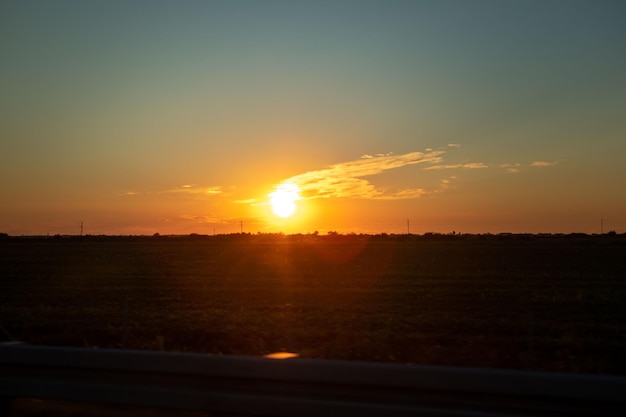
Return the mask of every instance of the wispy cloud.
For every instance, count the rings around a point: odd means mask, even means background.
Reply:
[[[550,162],[544,161],[537,161],[530,164],[531,167],[548,167],[557,165],[561,161],[554,161]]]
[[[209,187],[205,186],[200,186],[196,184],[185,184],[178,187],[172,189],[153,191],[129,191],[122,194],[128,196],[133,196],[153,194],[183,194],[199,196],[211,196],[218,195],[223,193],[222,187],[216,186]]]
[[[165,191],[165,193],[181,193],[201,195],[216,195],[222,193],[221,187],[217,186],[210,187],[200,186],[196,184],[186,184],[179,187]]]
[[[419,197],[430,192],[417,188],[404,189],[395,193],[388,193],[384,190],[379,189],[362,177],[369,177],[390,170],[410,165],[426,163],[441,163],[444,151],[432,151],[427,153],[413,152],[400,155],[387,154],[365,155],[357,160],[336,164],[323,169],[308,172],[288,178],[283,182],[296,184],[299,188],[301,197],[305,199],[339,197],[371,199],[403,199]]]
[[[413,199],[425,196],[439,194],[444,192],[452,187],[452,181],[456,178],[455,176],[440,180],[439,185],[436,189],[426,190],[422,188],[416,188],[404,189],[394,193],[382,193],[373,198],[380,200],[392,200],[409,199]]]
[[[431,166],[423,169],[427,170],[431,170],[452,169],[479,169],[488,168],[488,165],[481,163],[467,163],[463,164],[459,164],[439,165]]]
[[[500,167],[506,169],[507,172],[512,173],[519,173],[520,171],[521,164],[519,163],[516,163],[512,164],[501,164]]]
[[[500,167],[506,169],[507,172],[515,174],[521,172],[525,168],[549,167],[558,165],[562,161],[553,161],[549,162],[545,161],[536,161],[529,164],[515,163],[505,164],[501,164]]]
[[[250,198],[248,199],[244,199],[234,200],[233,203],[238,204],[253,204],[257,202],[258,201],[254,198]]]
[[[384,200],[414,199],[424,196],[442,193],[454,187],[455,175],[440,180],[439,185],[427,189],[422,187],[413,187],[391,190],[379,187],[372,183],[367,178],[394,169],[411,165],[426,164],[423,170],[433,171],[440,170],[465,170],[486,169],[490,166],[483,162],[443,163],[443,157],[449,149],[462,147],[458,144],[451,143],[437,150],[428,149],[424,152],[413,152],[397,155],[391,153],[381,154],[363,154],[359,159],[336,164],[322,169],[307,172],[285,179],[281,184],[292,183],[298,186],[301,199],[332,198],[346,198]],[[525,164],[518,163],[494,164],[510,173],[517,173],[524,169],[555,166],[561,161],[537,161]],[[249,199],[235,201],[243,204],[262,205],[267,203]]]
[[[386,157],[394,155],[392,154],[394,153],[390,153],[382,154],[384,153],[380,153],[373,155],[365,154],[360,157],[363,159],[371,159],[381,157]]]

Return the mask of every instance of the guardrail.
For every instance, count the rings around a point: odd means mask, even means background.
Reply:
[[[14,398],[42,398],[157,407],[226,413],[291,417],[336,416],[380,417],[385,416],[504,416],[621,415],[626,408],[626,377],[516,371],[324,360],[298,359],[280,360],[252,357],[163,352],[51,347],[12,344],[0,346],[0,396],[7,402]]]

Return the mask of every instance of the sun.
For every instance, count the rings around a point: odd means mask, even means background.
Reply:
[[[284,183],[277,186],[274,192],[269,194],[271,207],[274,213],[275,214],[280,217],[285,218],[289,217],[294,214],[296,210],[296,206],[295,202],[300,199],[298,185],[291,183]]]

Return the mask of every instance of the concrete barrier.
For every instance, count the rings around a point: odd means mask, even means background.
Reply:
[[[516,371],[325,360],[301,359],[278,360],[258,357],[226,356],[185,353],[53,347],[12,344],[0,346],[0,395],[6,404],[15,398],[40,398],[240,414],[293,417],[324,416],[365,417],[400,416],[507,416],[621,415],[626,407],[626,377]]]

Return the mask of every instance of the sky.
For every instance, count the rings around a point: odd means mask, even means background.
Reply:
[[[332,231],[343,233],[573,233],[626,232],[626,24],[626,2],[619,0],[470,0],[160,1],[21,1],[0,1],[0,232],[16,235],[80,234],[112,234],[325,233]],[[294,214],[282,218],[273,212],[272,198],[287,188]]]

